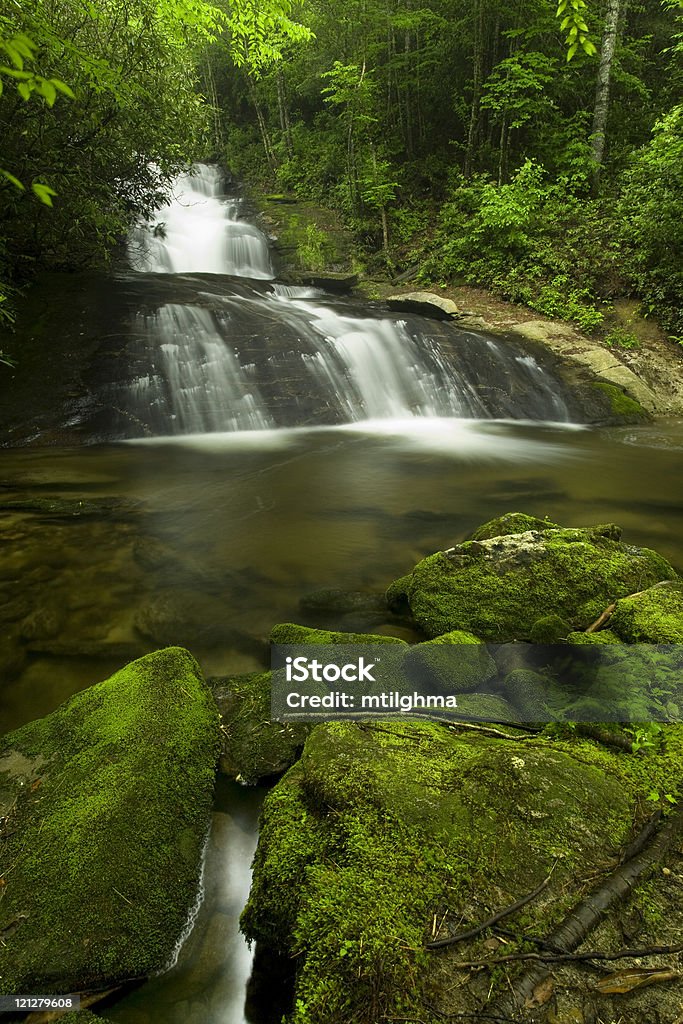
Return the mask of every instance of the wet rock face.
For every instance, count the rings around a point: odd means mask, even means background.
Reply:
[[[4,992],[65,992],[110,987],[123,980],[146,975],[166,965],[196,897],[201,853],[209,819],[219,738],[218,717],[213,699],[192,656],[180,648],[168,648],[134,662],[104,682],[81,692],[52,714],[0,739],[0,791],[5,812],[0,829],[0,876],[5,881],[0,912],[0,990]]]
[[[221,771],[229,777],[247,785],[253,785],[261,779],[281,774],[296,761],[310,729],[304,725],[271,721],[271,672],[246,674],[210,680],[222,722],[222,746],[219,764]]]
[[[576,630],[586,629],[609,604],[661,581],[677,579],[674,568],[654,551],[621,543],[619,528],[611,524],[591,529],[565,529],[550,525],[498,536],[496,524],[487,524],[476,533],[481,539],[471,540],[423,559],[410,574],[392,584],[386,595],[391,607],[397,610],[408,606],[418,625],[432,637],[457,629],[467,630],[487,642],[530,639],[535,623],[553,614]]]

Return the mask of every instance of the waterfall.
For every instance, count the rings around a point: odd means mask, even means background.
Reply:
[[[240,219],[240,200],[226,197],[219,169],[200,164],[176,180],[172,198],[150,222],[139,224],[130,235],[129,254],[135,271],[160,274],[220,274],[210,283],[179,277],[171,301],[135,316],[131,350],[137,375],[116,398],[134,426],[149,436],[216,433],[383,420],[520,418],[568,421],[571,417],[557,381],[531,355],[479,334],[414,316],[353,315],[346,300],[338,300],[318,289],[279,284],[257,284],[274,277],[266,237],[255,227]],[[222,279],[227,275],[251,279],[242,283]]]
[[[221,172],[216,167],[200,164],[190,172],[179,176],[174,185],[171,201],[158,210],[154,220],[138,224],[131,233],[128,249],[132,267],[141,272],[164,273],[212,273],[260,279],[273,279],[267,239],[256,227],[239,218],[239,203],[223,196]]]
[[[146,417],[152,429],[163,434],[210,433],[220,431],[266,429],[274,426],[255,385],[249,381],[239,362],[218,332],[217,325],[208,309],[169,303],[152,316],[139,316],[137,325],[140,338],[152,362],[149,373],[137,378],[132,387],[135,408]]]

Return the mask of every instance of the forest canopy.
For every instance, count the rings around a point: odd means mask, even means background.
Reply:
[[[0,19],[0,169],[0,280],[22,282],[38,267],[74,267],[103,262],[134,218],[149,213],[178,169],[199,158],[219,159],[252,183],[334,205],[354,229],[369,269],[390,274],[415,266],[422,281],[464,280],[489,287],[506,297],[591,330],[600,325],[604,300],[631,293],[678,338],[683,335],[680,309],[683,241],[679,202],[683,183],[681,94],[683,19],[679,0],[514,0],[267,0],[218,0],[215,4],[192,0],[30,0],[12,3]]]

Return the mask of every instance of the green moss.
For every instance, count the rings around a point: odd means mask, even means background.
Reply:
[[[459,630],[454,630],[432,640],[412,646],[405,659],[405,670],[410,680],[420,684],[433,683],[439,688],[452,693],[463,693],[479,688],[497,674],[496,666],[482,642],[470,633]]]
[[[586,645],[617,644],[622,642],[618,636],[610,630],[601,630],[593,633],[579,632],[572,632],[567,635],[567,642],[571,644]]]
[[[618,528],[611,525],[588,529],[552,529],[467,542],[421,560],[411,574],[394,583],[387,593],[393,604],[406,599],[417,622],[428,635],[437,636],[455,629],[467,630],[488,642],[529,639],[535,622],[547,616],[549,608],[576,630],[586,628],[612,601],[663,580],[677,579],[674,569],[654,551],[626,545],[616,540]]]
[[[538,619],[533,625],[530,632],[530,641],[535,644],[555,644],[565,639],[571,631],[571,626],[563,619],[558,616],[553,614]]]
[[[0,847],[0,875],[6,878],[0,910],[0,930],[16,919],[20,922],[0,946],[0,988],[2,992],[78,990],[101,987],[157,970],[167,961],[196,895],[201,850],[208,825],[219,740],[218,717],[213,699],[191,655],[173,647],[138,660],[105,681],[78,694],[57,711],[6,736],[0,747],[0,777],[11,778],[18,754],[41,765],[39,779],[23,788],[12,817],[13,828]]]
[[[515,669],[505,677],[504,689],[505,695],[514,705],[525,721],[545,721],[557,695],[551,681],[543,675],[528,669]]]
[[[679,583],[655,586],[639,594],[620,600],[610,620],[610,628],[616,632],[622,640],[632,643],[673,644],[683,644],[683,585]]]
[[[639,402],[614,385],[606,382],[594,382],[592,386],[603,393],[609,401],[609,405],[613,416],[626,419],[631,422],[650,418]]]
[[[277,624],[271,632],[270,639],[271,643],[281,645],[317,644],[321,645],[383,643],[402,644],[406,646],[405,641],[395,637],[377,634],[373,634],[331,631],[320,629],[315,629],[292,623]]]
[[[224,730],[223,746],[220,761],[221,771],[243,783],[254,784],[261,778],[281,773],[294,763],[309,731],[308,726],[271,721],[271,672],[248,674],[214,681],[214,694],[221,714]]]
[[[108,1019],[95,1014],[87,1009],[75,1011],[64,1015],[60,1015],[56,1020],[61,1024],[108,1024]]]
[[[510,512],[489,521],[479,527],[465,539],[479,541],[507,535],[522,533],[529,531],[544,531],[551,528],[557,528],[557,524],[518,512]]]
[[[398,1016],[431,1020],[427,1006],[440,970],[440,960],[423,949],[436,913],[463,928],[481,918],[480,906],[504,906],[534,888],[557,860],[551,889],[525,912],[529,928],[546,933],[583,894],[584,877],[593,873],[596,860],[609,860],[632,836],[632,808],[649,793],[655,779],[666,779],[662,793],[683,776],[683,730],[672,731],[663,752],[643,758],[611,753],[585,740],[551,744],[539,738],[522,744],[466,734],[460,737],[433,724],[363,725],[338,723],[316,727],[307,740],[301,761],[281,780],[266,800],[252,891],[242,921],[246,935],[291,958],[296,970],[296,1006],[291,1019],[298,1024],[327,1024],[332,1020],[368,1024]],[[461,959],[478,948],[476,942],[457,947]]]

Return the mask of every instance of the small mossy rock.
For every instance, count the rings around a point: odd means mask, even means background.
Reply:
[[[572,632],[567,635],[567,642],[571,644],[580,645],[589,645],[618,644],[622,642],[618,636],[612,631],[607,629],[592,633],[580,632]]]
[[[54,713],[5,736],[0,742],[0,785],[18,785],[18,798],[11,816],[12,827],[0,847],[0,876],[5,879],[0,914],[0,992],[64,992],[113,987],[121,981],[150,974],[166,965],[196,897],[202,850],[211,812],[215,765],[219,750],[219,719],[213,699],[194,659],[183,649],[173,648],[153,653],[125,667],[109,679],[75,695]]]
[[[472,692],[459,695],[457,699],[458,707],[454,715],[458,718],[480,720],[487,722],[508,723],[513,724],[522,722],[523,718],[520,714],[505,697],[491,693]]]
[[[317,644],[322,645],[333,645],[342,644],[359,645],[371,643],[387,643],[407,645],[404,641],[396,637],[376,634],[331,631],[322,629],[316,629],[292,623],[283,623],[275,626],[271,631],[270,640],[272,644],[283,645]]]
[[[412,646],[406,655],[404,665],[409,679],[422,686],[433,684],[440,690],[458,694],[478,689],[497,674],[496,665],[481,641],[471,634],[460,630],[455,630],[431,640]]]
[[[607,401],[612,420],[624,423],[639,423],[652,419],[649,414],[635,398],[625,393],[619,386],[603,381],[593,383],[592,387],[603,394]]]
[[[537,620],[532,627],[530,633],[530,641],[535,644],[555,644],[566,639],[572,628],[565,620],[556,615],[549,615]]]
[[[271,721],[271,672],[264,672],[210,680],[223,724],[222,750],[219,764],[221,772],[238,781],[251,785],[266,777],[281,774],[295,762],[310,729],[304,725]]]
[[[631,643],[668,644],[683,644],[683,583],[668,583],[654,586],[641,593],[619,600],[610,621],[610,628],[624,641]]]
[[[491,539],[497,537],[526,532],[532,530],[541,531],[554,528],[559,528],[558,524],[521,513],[511,512],[489,521],[479,527],[468,536],[466,540],[478,541]]]
[[[546,934],[585,893],[585,875],[617,853],[631,838],[633,806],[658,779],[680,777],[683,728],[669,734],[666,751],[644,759],[625,757],[576,739],[551,746],[547,740],[507,741],[470,733],[458,735],[435,724],[408,721],[377,727],[344,723],[321,724],[310,733],[302,757],[266,797],[249,901],[242,917],[242,930],[266,952],[290,958],[295,971],[293,1001],[302,1000],[307,1024],[347,1021],[368,1024],[381,1016],[424,1019],[425,998],[453,1016],[473,1011],[467,986],[454,986],[441,958],[424,950],[425,929],[446,916],[462,930],[482,920],[481,906],[506,906],[533,890],[555,865],[547,895],[526,908],[525,928]],[[481,937],[457,947],[458,960],[481,956]],[[292,1021],[303,1024],[304,1016],[295,1012]]]
[[[523,720],[527,722],[546,721],[549,714],[549,704],[552,700],[553,694],[549,679],[538,673],[528,669],[515,669],[507,675],[504,682],[504,690],[506,698],[510,700]]]
[[[405,600],[418,624],[431,638],[456,629],[469,631],[489,643],[529,639],[534,623],[553,611],[576,630],[587,627],[614,600],[662,581],[678,578],[672,566],[653,550],[626,545],[614,539],[616,528],[610,525],[591,529],[553,528],[466,542],[423,559],[409,575],[394,583],[386,594],[393,607]]]

